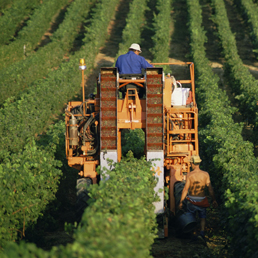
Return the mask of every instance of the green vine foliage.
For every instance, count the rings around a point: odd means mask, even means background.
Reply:
[[[72,185],[75,187],[76,177],[77,174],[67,165],[64,149],[65,149],[65,138],[64,134],[65,128],[65,124],[63,120],[49,127],[49,129],[37,141],[31,140],[26,144],[25,148],[18,153],[11,155],[6,153],[5,158],[0,167],[1,186],[2,192],[0,198],[1,207],[0,232],[0,246],[5,249],[6,240],[19,240],[28,237],[28,228],[32,231],[38,220],[46,220],[44,226],[52,223],[55,227],[53,219],[49,214],[49,208],[53,214],[53,209],[57,209],[57,205],[67,205],[67,201],[64,197],[64,192]],[[71,184],[72,180],[75,184]],[[62,184],[62,189],[59,185]]]
[[[0,199],[1,206],[0,217],[0,244],[2,248],[5,241],[21,239],[24,237],[25,228],[32,223],[35,223],[48,203],[55,198],[61,172],[58,168],[62,164],[56,160],[54,155],[56,146],[54,141],[45,148],[37,146],[33,140],[28,142],[25,146],[24,150],[14,155],[6,155],[5,159],[0,166],[1,188],[2,189]]]
[[[133,257],[146,258],[151,257],[150,250],[157,233],[156,217],[153,202],[159,200],[154,191],[154,187],[157,182],[151,170],[151,162],[144,159],[135,159],[130,151],[120,163],[113,164],[114,168],[112,171],[104,169],[101,173],[104,178],[99,185],[92,185],[90,189],[90,194],[91,198],[88,206],[83,215],[81,224],[76,231],[74,237],[74,242],[65,246],[55,247],[48,252],[42,250],[38,248],[33,244],[26,244],[22,242],[18,245],[9,242],[1,256],[2,258],[11,257],[36,257],[40,258],[53,257],[76,257],[80,258],[84,257],[95,258],[108,257],[106,258]],[[105,175],[110,177],[105,181]]]
[[[21,27],[23,22],[32,14],[34,9],[39,5],[40,5],[40,0],[18,0],[13,2],[10,8],[2,10],[3,16],[0,17],[0,26],[1,30],[0,35],[0,45],[7,44],[9,43],[16,31],[17,30]]]
[[[132,151],[135,157],[139,158],[143,156],[144,154],[145,138],[145,134],[143,130],[141,129],[136,129],[134,130],[123,130],[122,133],[122,138],[121,142],[122,148],[122,155],[125,156],[129,152],[127,151]]]
[[[19,31],[17,36],[14,41],[10,42],[10,44],[6,45],[2,45],[0,48],[0,70],[9,65],[25,58],[35,51],[35,49],[41,41],[42,35],[49,29],[51,21],[54,22],[53,17],[60,12],[61,7],[68,4],[68,0],[56,1],[48,0],[45,1],[36,8],[27,23],[27,26],[24,27]],[[25,45],[25,50],[23,49]]]
[[[2,0],[0,3],[0,12],[3,13],[7,11],[11,6],[15,0]]]
[[[85,75],[90,74],[90,69],[94,67],[94,60],[100,46],[103,45],[107,36],[107,27],[115,11],[115,6],[119,0],[114,0],[111,2],[102,1],[104,2],[97,4],[92,17],[92,21],[85,35],[85,45],[71,57],[69,62],[64,62],[58,70],[50,72],[48,76],[45,80],[36,80],[31,87],[21,93],[17,102],[12,98],[5,102],[4,108],[0,109],[0,118],[3,118],[3,123],[0,124],[0,133],[2,144],[0,148],[0,158],[5,154],[1,150],[5,150],[15,152],[23,148],[27,137],[31,137],[44,131],[47,127],[54,119],[52,115],[60,111],[64,105],[65,101],[70,100],[73,95],[80,89],[81,75],[78,69],[78,60],[83,56],[87,62],[88,70],[85,71]],[[101,12],[103,19],[99,19]],[[91,40],[94,36],[96,40]],[[16,121],[14,126],[13,121]],[[104,15],[108,16],[104,18]]]
[[[76,239],[78,239],[82,247],[87,243],[89,243],[87,250],[89,257],[95,257],[93,253],[101,252],[104,257],[118,257],[117,253],[121,257],[150,257],[149,251],[154,239],[156,236],[156,223],[153,202],[159,198],[155,195],[154,188],[157,182],[151,171],[151,163],[146,161],[145,158],[139,159],[134,158],[130,151],[121,162],[115,164],[114,170],[110,171],[104,170],[102,173],[109,175],[109,179],[101,181],[99,186],[93,187],[91,191],[91,197],[94,201],[84,214],[82,220],[83,228],[76,233]],[[108,233],[105,237],[103,234],[103,229]],[[111,243],[118,243],[116,246]]]
[[[171,35],[170,36],[171,23],[172,19],[171,18],[171,0],[161,0],[156,3],[158,13],[154,16],[153,25],[154,32],[154,36],[152,38],[154,46],[151,50],[151,52],[153,56],[153,63],[163,62],[168,62],[169,60],[170,43]],[[171,72],[169,66],[163,66],[165,73]]]
[[[15,102],[15,98],[9,99],[0,111],[1,124],[0,131],[2,146],[0,150],[1,163],[0,167],[1,187],[0,203],[2,204],[0,218],[0,241],[4,250],[1,254],[2,258],[31,257],[95,257],[151,257],[150,248],[156,236],[156,223],[153,203],[158,198],[153,190],[156,182],[151,170],[151,164],[143,158],[135,159],[131,151],[126,151],[133,149],[136,155],[139,146],[129,147],[124,151],[129,153],[121,162],[113,165],[114,169],[101,171],[104,178],[99,185],[92,186],[90,190],[91,199],[82,219],[82,222],[74,234],[74,242],[66,246],[56,247],[49,251],[43,251],[32,244],[7,242],[21,237],[26,226],[35,223],[49,202],[53,200],[62,174],[60,170],[62,155],[57,154],[62,145],[64,124],[60,123],[50,129],[45,138],[41,137],[41,142],[35,142],[35,134],[40,133],[52,119],[51,115],[55,113],[80,83],[80,78],[71,78],[77,68],[79,57],[86,57],[88,68],[92,68],[97,51],[106,39],[107,26],[113,14],[118,0],[104,0],[97,3],[84,40],[85,45],[67,62],[45,80],[38,81]],[[199,137],[204,164],[216,182],[216,192],[224,204],[224,216],[235,257],[257,257],[258,224],[257,160],[253,154],[253,145],[243,140],[241,136],[242,124],[233,123],[232,115],[237,109],[232,108],[225,92],[221,91],[218,86],[218,77],[214,75],[206,57],[204,45],[206,37],[202,27],[202,19],[201,8],[198,0],[187,0],[189,11],[189,30],[191,34],[191,50],[196,69],[197,101],[199,109]],[[235,73],[241,75],[242,67],[235,67]],[[135,135],[127,134],[128,139],[135,139]],[[139,132],[140,140],[143,133]],[[109,179],[104,179],[108,173]],[[62,39],[57,36],[56,40]]]
[[[258,56],[258,11],[258,7],[256,3],[254,1],[250,0],[234,0],[235,5],[239,7],[240,7],[241,13],[244,19],[248,25],[250,29],[251,33],[251,39],[253,43],[253,45],[255,49],[253,50],[256,54],[257,58]]]
[[[116,60],[119,56],[128,52],[128,50],[129,46],[133,43],[141,43],[141,33],[143,28],[145,24],[145,11],[147,10],[147,6],[148,0],[133,0],[130,4],[130,10],[126,19],[126,25],[122,33],[122,41],[119,45],[119,50],[116,56],[115,61],[116,63]]]
[[[238,54],[235,37],[231,30],[228,19],[224,1],[220,0],[212,0],[213,8],[215,13],[213,17],[215,23],[217,27],[218,33],[223,49],[223,53],[226,61],[224,67],[225,74],[228,78],[228,82],[232,90],[232,91],[236,93],[236,98],[241,114],[244,116],[248,123],[255,127],[257,130],[258,123],[257,119],[258,107],[257,103],[258,95],[258,83],[255,79],[250,73],[247,67],[244,66],[242,61]]]
[[[30,55],[25,60],[21,60],[5,68],[0,71],[2,93],[0,96],[0,105],[11,96],[18,97],[23,90],[27,88],[32,88],[36,80],[41,80],[48,75],[59,66],[67,62],[64,58],[65,55],[73,46],[74,41],[78,34],[79,27],[82,25],[91,9],[93,2],[89,0],[74,0],[67,10],[64,20],[60,25],[51,38],[51,42],[37,51]]]
[[[64,105],[60,100],[64,98],[64,94],[67,95],[66,99],[71,97],[74,92],[74,85],[80,86],[80,82],[81,76],[74,76],[78,70],[78,61],[82,54],[86,55],[86,59],[89,63],[88,68],[93,67],[95,55],[93,55],[91,47],[89,49],[82,47],[82,50],[77,52],[69,63],[65,63],[58,71],[52,72],[50,77],[46,80],[40,80],[41,85],[30,90],[22,95],[18,102],[10,103],[6,103],[5,107],[2,111],[6,121],[14,119],[10,114],[13,109],[13,114],[16,118],[20,117],[21,120],[17,121],[16,126],[19,126],[20,131],[23,132],[23,137],[18,136],[16,139],[14,132],[11,138],[13,147],[12,152],[19,153],[11,155],[5,145],[0,151],[3,168],[3,175],[9,175],[5,173],[6,165],[10,160],[15,161],[17,155],[26,155],[23,151],[24,145],[27,149],[26,139],[34,136],[36,132],[42,132],[42,125],[51,119],[51,113],[55,114],[58,109]],[[38,177],[42,185],[49,183],[49,179],[53,185],[49,184],[49,198],[42,198],[44,205],[38,205],[37,215],[29,216],[25,206],[22,204],[21,209],[23,213],[19,212],[19,208],[9,212],[16,212],[18,217],[15,221],[11,221],[8,225],[11,223],[16,234],[6,236],[2,241],[15,239],[23,234],[24,228],[24,211],[26,216],[25,226],[35,222],[37,217],[41,214],[46,206],[54,196],[56,189],[54,186],[58,185],[58,180],[53,180],[50,176],[55,174],[60,176],[62,172],[51,172],[51,165],[57,167],[61,164],[54,157],[61,160],[63,157],[56,155],[54,150],[56,147],[54,142],[64,138],[60,136],[60,130],[55,129],[50,137],[46,143],[45,141],[47,137],[41,137],[40,147],[34,144],[33,151],[38,152],[43,158],[45,151],[51,156],[46,156],[50,174],[46,173],[45,177]],[[97,5],[93,17],[91,24],[94,28],[91,33],[87,32],[87,36],[93,36],[93,33],[98,32],[98,41],[94,42],[95,53],[107,37],[107,33],[101,33],[107,30],[108,22],[112,17],[114,13],[117,0],[111,1],[103,1]],[[32,155],[29,164],[37,164],[40,157]],[[37,165],[38,173],[44,172],[44,166]],[[99,13],[103,13],[103,19],[99,20]],[[27,182],[23,180],[23,188],[26,188]],[[10,178],[9,184],[13,184],[14,179]],[[19,167],[21,163],[17,162],[14,166]],[[7,232],[3,224],[2,231]],[[62,148],[61,152],[64,153],[64,147],[62,143]],[[42,188],[34,186],[38,191]],[[15,191],[11,187],[8,192]],[[55,102],[52,97],[57,97]],[[21,118],[24,115],[27,119]],[[108,16],[104,20],[104,15]],[[54,144],[48,145],[49,142]],[[53,104],[58,106],[50,106]],[[64,126],[62,129],[64,134]],[[53,152],[49,151],[53,148]],[[33,114],[36,117],[32,118]],[[108,13],[104,11],[109,10]],[[90,44],[86,46],[92,46]]]
[[[200,110],[199,115],[200,122],[199,135],[202,156],[204,161],[205,167],[213,176],[216,186],[216,191],[220,198],[224,203],[223,215],[226,228],[235,257],[257,257],[258,253],[256,247],[258,243],[258,238],[257,223],[258,213],[257,205],[258,201],[257,182],[257,160],[254,156],[252,143],[243,140],[241,133],[243,125],[234,123],[231,115],[236,111],[231,106],[226,94],[218,86],[218,78],[214,75],[206,57],[204,45],[206,41],[205,32],[202,26],[202,19],[201,8],[198,1],[188,0],[187,3],[189,11],[189,29],[191,36],[191,50],[196,68],[197,102]]]

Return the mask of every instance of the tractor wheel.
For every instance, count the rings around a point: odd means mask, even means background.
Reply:
[[[92,184],[92,180],[89,178],[81,178],[77,180],[76,192],[77,196],[76,205],[76,218],[77,222],[80,222],[85,209],[88,206],[87,201],[89,200],[88,189],[91,184]]]

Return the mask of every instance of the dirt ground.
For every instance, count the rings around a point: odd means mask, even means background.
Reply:
[[[220,216],[220,206],[217,210],[208,209],[206,229],[206,237],[207,243],[197,242],[191,242],[190,236],[177,237],[173,228],[174,227],[170,227],[169,236],[164,239],[156,239],[151,251],[153,258],[180,258],[231,257],[227,250],[227,236],[223,229]],[[95,68],[85,80],[86,90],[86,96],[94,91],[96,84],[96,78],[101,67],[108,67],[113,66],[122,36],[122,30],[126,22],[126,16],[130,1],[125,0],[121,0],[117,10],[116,15],[110,24],[109,29],[109,38],[106,42],[105,46],[101,49],[95,60]],[[186,16],[187,18],[186,6],[182,1],[174,0],[173,6],[171,27],[171,37],[170,62],[189,61],[189,40],[187,31]],[[237,45],[240,50],[239,53],[245,65],[249,67],[251,73],[258,79],[258,63],[251,50],[251,42],[244,24],[241,18],[236,12],[231,0],[226,0],[228,13],[233,32],[236,33]],[[215,73],[217,73],[221,79],[221,86],[225,88],[223,75],[223,59],[220,54],[221,50],[219,46],[218,40],[214,35],[214,26],[210,20],[211,12],[210,6],[203,0],[202,2],[203,6],[204,26],[207,31],[208,42],[206,47],[208,55]],[[45,233],[42,242],[42,247],[48,249],[54,245],[65,244],[74,240],[65,232],[63,226],[64,221],[73,222],[73,211],[67,209],[67,214],[63,214],[63,218],[59,228],[54,232]],[[149,61],[151,61],[151,55],[147,48],[148,44],[143,41],[141,44],[143,50],[142,55]],[[173,71],[177,79],[185,78],[185,70],[179,67]],[[73,198],[71,198],[71,209],[73,206]],[[154,4],[155,0],[151,0],[149,4]],[[150,16],[147,22],[151,22],[151,11]],[[73,196],[73,192],[69,195]]]
[[[169,226],[169,237],[162,239],[156,239],[153,245],[152,250],[152,256],[155,258],[195,258],[218,257],[223,258],[230,257],[228,250],[226,234],[223,229],[222,224],[221,226],[220,212],[219,208],[215,210],[211,208],[207,208],[206,234],[205,233],[206,244],[199,240],[193,242],[191,234],[180,236],[177,235],[173,226]],[[198,224],[193,235],[198,234],[200,227],[198,222]],[[199,222],[197,217],[197,221]]]

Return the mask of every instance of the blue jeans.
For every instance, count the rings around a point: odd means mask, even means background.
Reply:
[[[187,211],[194,215],[194,217],[197,211],[198,213],[199,218],[206,218],[206,208],[197,206],[188,201],[187,202]]]

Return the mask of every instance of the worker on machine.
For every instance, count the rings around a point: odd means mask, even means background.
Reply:
[[[142,72],[142,68],[149,68],[154,66],[152,65],[145,60],[145,58],[139,55],[142,52],[139,44],[134,43],[129,47],[129,51],[125,54],[119,56],[117,60],[115,65],[118,69],[119,74],[141,74]]]
[[[207,187],[210,195],[213,201],[213,206],[215,209],[218,205],[215,196],[213,188],[211,184],[209,173],[205,171],[200,170],[199,166],[201,162],[200,156],[193,155],[190,160],[190,164],[193,170],[188,174],[185,185],[182,192],[179,208],[182,209],[184,199],[186,198],[188,200],[187,205],[187,211],[191,213],[195,216],[197,212],[200,219],[200,234],[193,239],[199,239],[205,243],[205,234],[206,212],[206,208],[210,206],[207,198],[205,195],[205,188]]]

